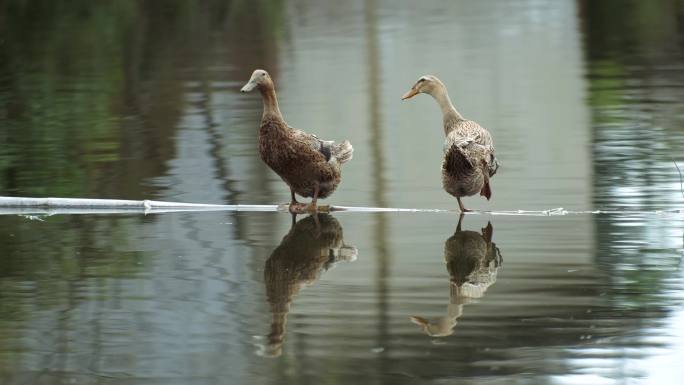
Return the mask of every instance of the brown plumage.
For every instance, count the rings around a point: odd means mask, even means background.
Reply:
[[[321,273],[328,270],[338,262],[343,261],[354,261],[357,256],[357,248],[344,244],[342,227],[334,217],[326,214],[315,214],[297,222],[283,238],[280,244],[272,253],[265,264],[264,277],[267,299],[271,309],[272,317],[271,331],[268,337],[268,345],[264,351],[264,355],[275,356],[280,355],[285,333],[287,317],[292,300],[299,292],[302,287],[312,284],[320,277]]]
[[[352,158],[353,148],[349,141],[338,143],[322,140],[316,136],[291,127],[284,120],[278,106],[274,83],[266,71],[258,69],[254,71],[249,81],[240,91],[245,92],[258,88],[262,96],[264,107],[259,133],[259,153],[263,161],[290,187],[291,195],[291,210],[296,211],[301,208],[295,197],[295,193],[305,197],[311,197],[312,201],[307,210],[316,211],[317,198],[326,198],[334,192],[341,180],[341,165]]]
[[[474,299],[483,297],[487,289],[496,282],[497,272],[502,263],[502,258],[499,249],[492,240],[493,234],[493,228],[490,222],[480,233],[473,231],[463,231],[460,226],[464,215],[461,215],[455,233],[446,240],[444,247],[444,257],[450,277],[450,298],[446,316],[429,319],[413,315],[410,320],[421,327],[425,333],[431,336],[440,337],[451,335],[458,319],[462,314],[464,305],[469,303]]]
[[[437,78],[431,75],[424,75],[414,85],[401,99],[408,99],[420,93],[426,93],[432,96],[440,106],[443,114],[443,124],[446,137],[444,145],[444,158],[442,164],[442,180],[443,188],[450,194],[456,197],[461,211],[468,211],[461,202],[461,197],[474,195],[478,193],[489,200],[492,194],[490,179],[497,171],[499,164],[494,154],[494,144],[490,133],[474,121],[464,119],[453,106],[447,92],[445,85]]]

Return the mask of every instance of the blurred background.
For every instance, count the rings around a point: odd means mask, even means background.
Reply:
[[[337,214],[327,230],[358,249],[357,260],[331,264],[304,258],[295,268],[309,273],[280,279],[290,283],[286,304],[274,305],[266,267],[272,255],[307,254],[315,242],[303,235],[312,230],[302,224],[294,247],[286,246],[292,218],[278,213],[177,214],[145,216],[56,216],[36,220],[15,216],[0,216],[0,380],[4,383],[348,383],[512,383],[673,383],[684,371],[677,363],[684,354],[684,278],[681,268],[683,224],[681,215],[657,214],[658,210],[681,209],[684,200],[674,159],[684,166],[684,1],[676,0],[363,1],[123,0],[114,2],[9,0],[0,3],[0,195],[169,200],[200,203],[273,204],[289,201],[288,187],[258,159],[256,140],[262,106],[259,95],[238,92],[255,68],[268,69],[275,81],[282,113],[290,125],[333,140],[349,139],[355,147],[354,159],[343,167],[343,183],[327,202],[338,205],[457,209],[456,200],[441,190],[440,169],[443,135],[439,107],[426,95],[401,102],[400,97],[422,74],[436,74],[446,85],[458,111],[491,130],[502,166],[492,183],[493,199],[465,198],[468,208],[492,210],[544,210],[559,207],[572,210],[636,210],[643,214],[566,216],[549,218],[467,216],[462,229],[473,231],[493,250],[482,229],[491,222],[494,242],[504,255],[482,297],[464,299],[454,293],[454,273],[445,262],[445,248],[457,229],[457,214]],[[410,317],[445,318],[449,336],[428,336]]]

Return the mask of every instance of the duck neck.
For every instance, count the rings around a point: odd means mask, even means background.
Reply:
[[[277,118],[278,119],[283,120],[282,115],[279,109],[276,95],[275,90],[271,87],[260,87],[259,90],[262,96],[264,107],[262,118],[263,119],[267,117]]]
[[[463,118],[459,112],[455,108],[451,101],[447,91],[444,87],[440,87],[432,95],[439,105],[441,109],[443,116],[444,127],[445,131],[445,135],[448,135],[451,130],[452,125],[448,123],[459,120],[463,120]]]

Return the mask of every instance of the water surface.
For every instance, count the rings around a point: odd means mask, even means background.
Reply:
[[[343,183],[329,202],[337,205],[453,209],[458,203],[440,189],[441,118],[437,105],[425,95],[403,102],[399,98],[423,73],[437,74],[445,83],[459,112],[491,130],[502,166],[493,181],[493,199],[466,198],[468,207],[491,210],[612,210],[615,214],[535,217],[468,215],[460,223],[456,213],[341,213],[313,218],[270,212],[183,213],[156,215],[63,215],[40,218],[0,216],[0,382],[14,384],[280,384],[285,383],[556,384],[678,383],[684,352],[684,276],[681,265],[684,218],[679,214],[653,212],[683,208],[675,160],[684,166],[684,62],[681,1],[628,2],[538,1],[435,2],[357,1],[327,4],[300,1],[246,2],[121,1],[111,4],[6,2],[0,8],[0,195],[144,199],[233,204],[276,204],[289,200],[288,188],[257,158],[256,137],[261,105],[258,95],[238,93],[254,68],[266,68],[275,79],[284,116],[290,124],[329,139],[349,139],[355,146],[354,160],[345,165]]]

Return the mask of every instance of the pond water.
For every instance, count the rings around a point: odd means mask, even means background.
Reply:
[[[457,213],[337,213],[296,219],[279,212],[242,212],[104,215],[0,216],[0,382],[4,384],[512,384],[677,384],[684,373],[684,274],[682,270],[684,215],[662,211],[682,209],[684,201],[674,160],[684,167],[684,6],[681,1],[376,1],[322,2],[310,0],[276,1],[121,1],[96,4],[86,0],[67,3],[11,1],[0,4],[0,195],[142,199],[231,204],[274,204],[289,201],[289,189],[257,157],[256,136],[262,106],[258,95],[238,92],[255,68],[266,68],[275,80],[282,112],[290,124],[333,140],[349,139],[355,146],[354,159],[344,166],[341,188],[326,203],[352,206],[457,209],[456,200],[440,189],[440,161],[443,136],[439,108],[427,95],[401,102],[400,97],[422,74],[434,73],[444,81],[458,110],[491,130],[502,166],[493,180],[493,199],[465,198],[468,207],[486,210],[608,210],[612,213],[535,216],[468,215],[461,219]]]

